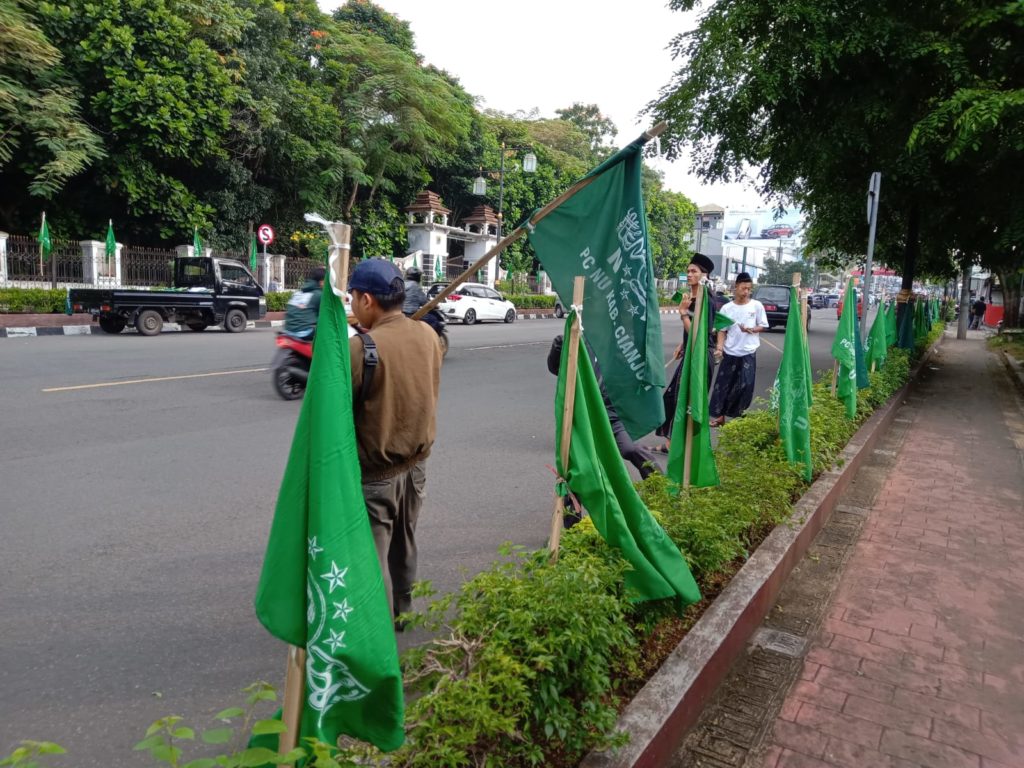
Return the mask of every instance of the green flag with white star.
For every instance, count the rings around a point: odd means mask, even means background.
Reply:
[[[52,251],[52,242],[51,237],[46,219],[45,211],[42,215],[41,225],[37,239],[40,246],[40,257],[43,262],[48,261]]]
[[[280,490],[255,601],[256,615],[270,633],[287,643],[307,649],[300,737],[315,737],[332,745],[342,733],[367,741],[386,751],[398,748],[404,741],[404,698],[392,616],[364,502],[353,417],[347,324],[341,302],[333,286],[323,294],[310,375]]]
[[[198,228],[194,228],[193,247],[193,256],[198,257],[203,256],[204,254],[203,244],[198,232]]]
[[[257,272],[257,263],[258,259],[257,252],[256,238],[255,234],[250,234],[250,241],[249,264],[251,273],[255,276]]]
[[[883,367],[887,356],[888,340],[888,324],[886,311],[883,306],[877,312],[869,333],[866,352],[867,364],[879,369]]]
[[[811,405],[810,372],[810,362],[801,311],[799,295],[796,287],[791,287],[789,308],[782,357],[771,396],[772,407],[779,413],[779,433],[788,461],[792,464],[800,466],[803,477],[809,482],[812,478],[812,458],[810,438],[810,420],[809,413]]]
[[[443,281],[445,277],[444,262],[443,257],[435,254],[434,261],[434,277],[437,282]]]

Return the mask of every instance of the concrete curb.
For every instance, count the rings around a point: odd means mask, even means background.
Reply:
[[[80,325],[17,327],[0,327],[0,338],[20,338],[46,336],[72,336],[104,334],[97,324],[93,324]],[[283,326],[284,320],[276,320],[268,321],[247,321],[247,329],[260,328],[274,328]],[[174,333],[184,330],[181,325],[173,323],[164,323],[161,333]],[[126,334],[138,334],[134,328],[127,328],[121,333]]]
[[[1005,366],[1011,378],[1015,383],[1020,391],[1024,394],[1024,362],[1017,360],[1015,357],[1004,350],[999,350]]]
[[[821,475],[794,506],[790,521],[775,528],[623,712],[616,727],[629,733],[630,742],[619,750],[590,753],[580,764],[580,768],[652,768],[669,764],[671,758],[775,601],[793,567],[798,564],[820,530],[826,524],[841,495],[890,425],[917,376],[941,342],[942,336],[922,358],[905,385],[864,423],[841,452],[836,468]]]

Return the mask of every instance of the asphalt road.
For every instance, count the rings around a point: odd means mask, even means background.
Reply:
[[[0,525],[0,757],[22,739],[56,740],[70,751],[69,763],[82,768],[138,765],[131,748],[154,719],[174,712],[205,728],[212,713],[239,700],[239,689],[260,678],[281,685],[285,648],[256,622],[251,605],[277,492],[300,404],[277,399],[266,368],[273,352],[272,331],[251,331],[235,336],[212,330],[206,333],[28,338],[0,340]],[[544,367],[548,345],[563,323],[554,319],[451,328],[451,351],[443,370],[437,441],[428,466],[428,497],[420,522],[420,576],[447,592],[492,561],[497,547],[507,540],[533,549],[545,544],[552,505],[553,419],[554,379]],[[814,311],[810,336],[814,368],[830,368],[829,348],[836,323],[834,311]],[[758,391],[765,392],[772,382],[781,355],[766,343],[758,356]],[[667,357],[682,337],[677,315],[662,315]],[[762,339],[781,348],[783,333],[768,333]]]

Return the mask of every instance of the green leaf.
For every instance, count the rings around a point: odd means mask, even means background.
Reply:
[[[201,739],[204,743],[211,744],[222,744],[230,741],[234,734],[233,728],[219,728],[204,730],[201,735]]]
[[[255,721],[253,728],[253,735],[262,735],[277,734],[284,733],[287,729],[287,727],[281,720],[273,719]]]
[[[265,765],[275,765],[279,763],[280,757],[277,752],[261,747],[256,747],[244,750],[238,754],[238,765],[242,768],[258,768]]]
[[[157,745],[165,743],[165,737],[161,734],[154,734],[137,743],[133,748],[136,751],[149,749]]]
[[[194,740],[195,736],[194,729],[187,727],[176,728],[171,734],[175,738],[186,740]]]
[[[232,707],[223,710],[216,715],[215,716],[216,719],[231,719],[231,718],[243,716],[245,712],[241,707]]]

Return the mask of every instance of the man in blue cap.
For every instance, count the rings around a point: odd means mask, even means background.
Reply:
[[[359,462],[362,470],[362,488],[388,596],[395,616],[411,609],[411,589],[416,575],[417,555],[415,531],[425,489],[425,464],[434,439],[442,353],[437,335],[427,324],[407,318],[402,311],[405,294],[403,276],[394,264],[384,259],[367,259],[355,266],[349,284],[352,312],[365,333],[350,338],[353,392],[357,394],[354,415]],[[367,373],[364,348],[369,345],[365,337],[370,336],[378,354],[371,378]],[[370,381],[364,392],[363,376]]]

